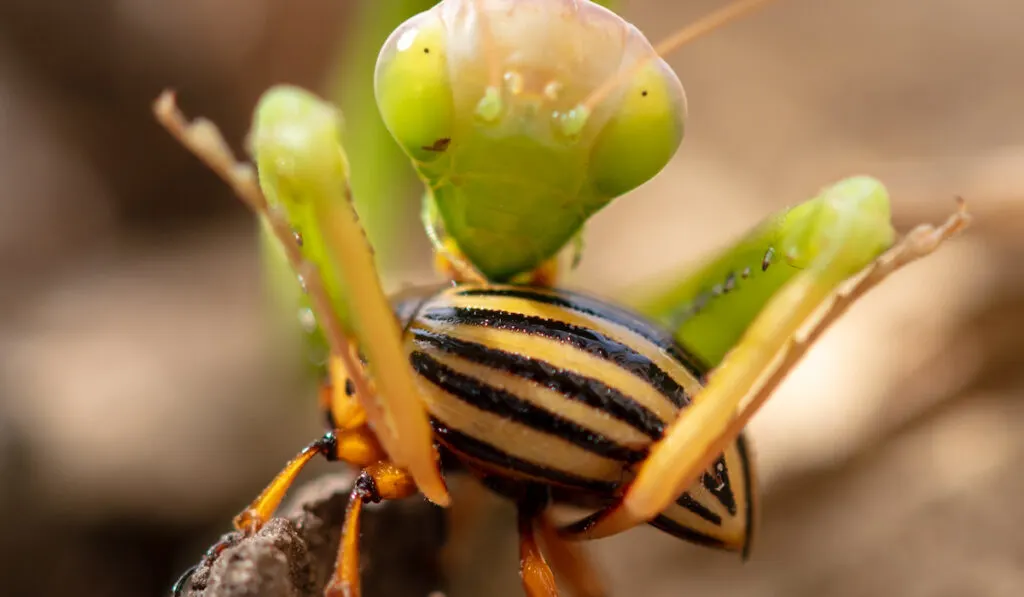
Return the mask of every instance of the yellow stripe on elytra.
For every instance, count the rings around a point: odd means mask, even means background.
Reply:
[[[502,453],[549,469],[587,479],[608,482],[620,482],[623,478],[623,463],[597,455],[556,436],[535,430],[474,407],[425,380],[419,379],[420,385],[427,408],[432,415],[448,427],[481,442],[486,443]]]
[[[747,489],[744,484],[743,471],[743,464],[739,457],[739,453],[734,442],[725,452],[725,465],[729,475],[730,487],[733,494],[737,509],[735,517],[729,513],[726,507],[708,490],[704,486],[701,478],[694,482],[688,490],[691,496],[723,519],[723,523],[734,517],[740,524],[744,524],[746,513],[745,509],[748,496]],[[716,462],[708,471],[714,479]]]
[[[652,439],[626,423],[614,418],[604,411],[565,397],[562,393],[547,388],[537,383],[494,368],[467,360],[438,350],[424,349],[424,351],[445,365],[458,372],[476,379],[487,385],[502,389],[513,394],[520,399],[535,405],[603,436],[621,446],[634,449],[642,449],[652,444]]]
[[[733,547],[742,546],[746,537],[745,526],[742,522],[734,521],[724,518],[722,526],[718,526],[704,519],[681,506],[673,504],[661,512],[661,515],[673,520],[681,526],[686,527],[710,537],[716,538]]]
[[[558,306],[514,297],[475,295],[460,296],[449,294],[435,305],[446,304],[450,306],[505,311],[552,320],[593,330],[627,346],[649,359],[671,377],[692,397],[701,389],[700,381],[682,365],[666,354],[664,350],[647,339],[615,323]]]
[[[437,330],[458,339],[474,342],[491,347],[499,347],[505,351],[544,361],[558,368],[576,372],[582,375],[596,379],[628,396],[651,411],[666,425],[675,418],[677,410],[674,404],[650,383],[623,369],[611,365],[604,359],[573,348],[555,340],[514,331],[466,325],[450,325],[446,323],[443,327],[439,326]]]
[[[721,518],[721,525],[716,525],[683,507],[673,503],[660,512],[661,515],[673,520],[679,525],[718,539],[734,548],[742,547],[747,540],[748,532],[748,519],[749,501],[752,497],[743,474],[744,466],[736,443],[732,443],[725,452],[725,462],[729,475],[731,488],[736,506],[736,515],[731,515],[726,508],[711,492],[704,487],[700,478],[687,490],[691,498]]]

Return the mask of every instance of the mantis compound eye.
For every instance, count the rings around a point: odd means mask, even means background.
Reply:
[[[375,92],[379,110],[386,126],[394,138],[413,159],[423,162],[431,162],[443,155],[451,141],[453,114],[453,102],[446,55],[446,31],[438,11],[428,11],[411,18],[393,32],[382,48],[375,70]]]
[[[618,105],[596,140],[590,155],[589,175],[598,193],[607,197],[619,196],[639,186],[660,172],[676,152],[682,140],[686,115],[686,98],[680,81],[664,61],[657,59],[648,62],[626,83]]]

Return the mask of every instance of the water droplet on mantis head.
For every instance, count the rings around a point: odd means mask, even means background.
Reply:
[[[413,45],[419,33],[419,29],[414,27],[405,31],[399,38],[397,42],[397,50],[400,52],[407,50]]]
[[[546,98],[552,101],[557,100],[563,88],[563,84],[556,80],[554,80],[547,83],[544,88],[543,93]]]
[[[581,105],[566,112],[555,112],[553,115],[555,122],[556,130],[567,138],[572,139],[578,138],[585,126],[590,115],[589,109]]]
[[[506,87],[511,94],[518,95],[522,93],[524,86],[524,81],[523,77],[519,72],[512,70],[505,72],[504,77],[503,77],[506,84]]]
[[[482,120],[489,123],[495,122],[500,116],[503,109],[503,104],[499,90],[492,86],[487,88],[484,95],[476,106],[476,115]]]

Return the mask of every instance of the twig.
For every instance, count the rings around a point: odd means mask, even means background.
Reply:
[[[250,538],[236,531],[224,537],[232,543],[212,563],[199,565],[183,595],[189,597],[322,597],[324,587],[333,572],[345,510],[353,479],[349,474],[331,474],[296,490],[295,498],[282,517],[273,519]],[[369,597],[436,597],[445,584],[440,557],[445,537],[444,511],[421,498],[367,505],[363,512],[361,550],[363,592]]]

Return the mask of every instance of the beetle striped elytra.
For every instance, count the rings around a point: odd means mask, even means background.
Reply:
[[[474,254],[459,233],[439,241],[455,241],[452,255],[465,266],[441,272],[477,271],[484,285],[460,284],[398,309],[409,321],[402,327],[384,293],[351,200],[338,114],[312,95],[289,87],[268,91],[257,110],[253,134],[260,189],[249,169],[236,163],[208,122],[190,126],[166,95],[155,106],[160,120],[229,182],[269,226],[307,292],[330,349],[330,379],[325,402],[333,429],[298,455],[234,523],[250,533],[269,520],[301,468],[317,454],[354,465],[362,471],[351,493],[338,560],[326,595],[359,595],[358,524],[364,502],[423,494],[442,506],[449,502],[437,455],[444,452],[518,504],[523,584],[529,595],[555,595],[554,580],[533,535],[555,526],[545,509],[554,503],[582,506],[594,512],[547,535],[549,552],[569,549],[566,540],[601,538],[646,522],[684,539],[724,548],[747,551],[755,512],[753,473],[741,429],[808,345],[851,301],[906,263],[926,255],[967,223],[963,211],[938,228],[919,227],[894,247],[888,195],[877,180],[856,176],[824,189],[817,197],[776,217],[721,255],[644,317],[587,296],[544,288],[554,278],[539,255],[509,240],[551,231],[545,242],[558,249],[579,226],[549,219],[544,205],[514,206],[514,234],[508,238],[508,189],[531,175],[513,168],[501,178],[504,152],[513,151],[511,164],[535,164],[533,128],[490,131],[513,144],[493,153],[481,144],[472,159],[486,160],[496,186],[461,198],[444,227],[461,218],[472,220],[462,233],[505,240]],[[704,343],[683,326],[660,332],[674,320],[657,316],[658,308],[713,328],[728,318],[737,319],[718,344],[727,346],[694,357],[684,346]],[[478,92],[478,114],[488,125],[501,121],[503,92],[486,85],[460,93]],[[428,134],[412,146],[450,156],[466,139],[445,133],[440,144]],[[471,10],[509,6],[497,0],[448,0],[447,6]],[[583,107],[606,96],[607,80],[576,98]],[[860,280],[812,322],[843,282],[860,272]],[[485,280],[525,274],[531,285],[493,286]],[[461,22],[482,26],[499,22],[491,13]],[[696,297],[715,302],[718,309],[689,309]],[[729,293],[690,292],[729,283]],[[733,7],[710,19],[718,23],[738,11]],[[810,320],[813,325],[807,337],[796,336]],[[477,32],[484,46],[491,40],[485,29]],[[515,80],[506,91],[515,96],[521,88]],[[764,0],[745,0],[735,6],[750,7]],[[303,243],[296,243],[294,229],[303,231]],[[538,114],[525,109],[519,122]],[[628,75],[608,81],[634,82]],[[610,127],[617,114],[600,121]],[[622,174],[634,184],[633,169]]]
[[[652,445],[699,390],[704,373],[667,332],[616,305],[568,291],[504,285],[463,285],[441,291],[419,302],[406,327],[405,342],[440,444],[480,475],[542,485],[562,501],[581,506],[608,505],[619,495]],[[755,510],[752,469],[745,440],[740,435],[691,488],[649,523],[670,534],[706,545],[742,551],[748,548]]]

